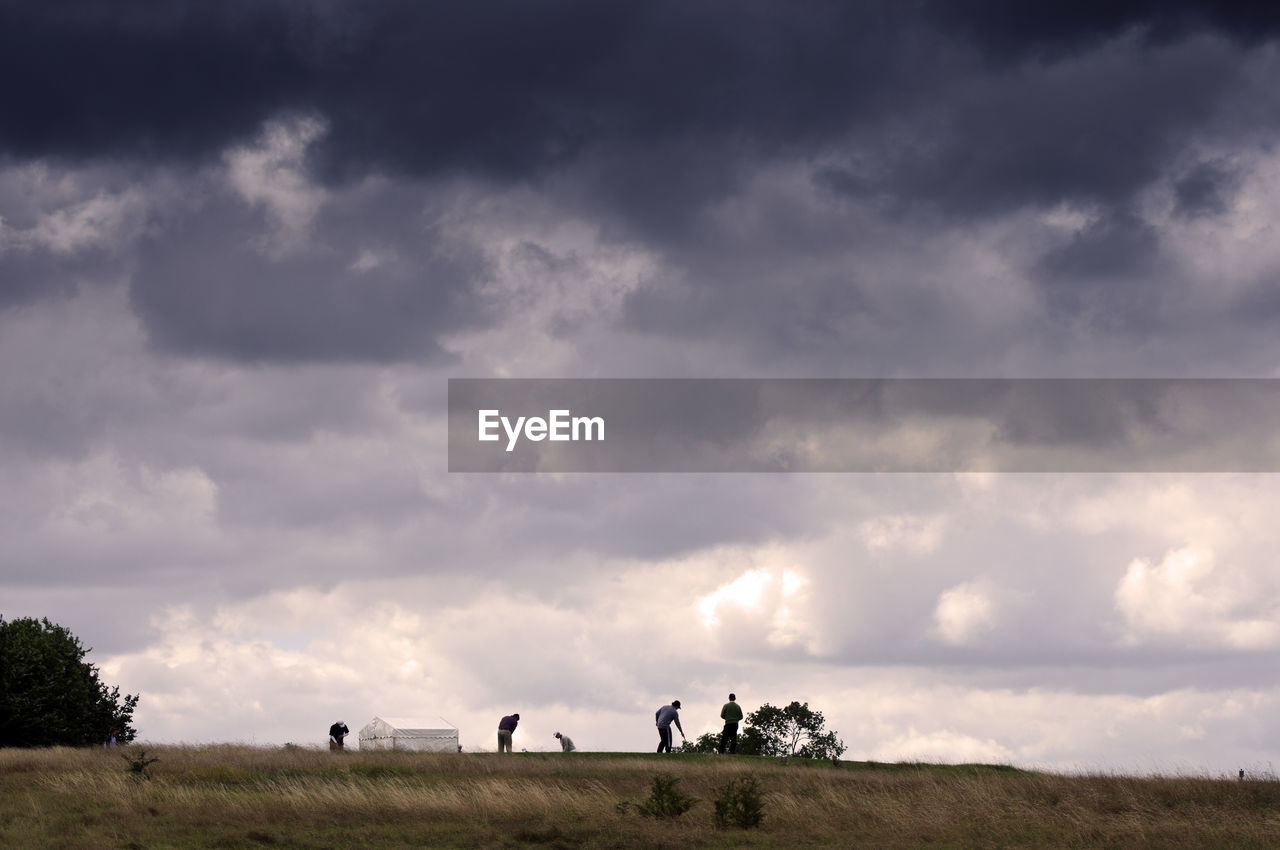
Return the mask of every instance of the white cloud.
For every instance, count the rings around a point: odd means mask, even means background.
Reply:
[[[137,718],[143,737],[150,740],[309,740],[340,715],[354,726],[375,714],[439,714],[459,724],[468,749],[491,748],[489,728],[514,705],[530,706],[531,730],[559,723],[569,728],[593,712],[625,714],[648,692],[635,673],[646,666],[662,693],[675,686],[653,675],[679,654],[687,611],[669,607],[663,598],[628,594],[615,611],[572,607],[503,586],[424,577],[345,583],[323,592],[305,586],[207,607],[197,603],[171,606],[153,617],[154,638],[143,650],[113,655],[102,664],[104,672],[125,691],[141,691],[144,696]],[[606,725],[585,735],[597,749],[606,747]],[[651,585],[652,575],[635,577],[636,592]]]
[[[278,120],[267,123],[255,144],[230,150],[225,156],[227,177],[232,187],[246,202],[266,208],[275,228],[274,238],[266,246],[272,254],[279,255],[303,248],[312,222],[327,198],[325,190],[311,182],[306,173],[305,160],[308,148],[326,132],[325,122],[313,117],[301,117],[288,120]]]
[[[988,593],[975,583],[964,583],[944,591],[939,597],[934,612],[935,629],[945,642],[952,644],[966,644],[982,633],[995,627],[995,606]]]
[[[397,262],[398,258],[396,252],[389,250],[381,250],[369,248],[363,248],[356,258],[348,267],[352,271],[359,273],[366,273],[393,263]]]
[[[775,582],[772,574],[765,570],[750,570],[731,582],[720,587],[712,593],[698,599],[697,606],[704,625],[709,628],[718,625],[717,609],[723,604],[731,604],[747,611],[758,611],[767,585]]]
[[[1280,696],[1277,688],[1174,688],[1147,695],[1106,692],[1080,692],[1070,688],[1010,689],[969,684],[953,677],[942,681],[931,671],[860,670],[847,678],[859,684],[813,700],[816,706],[839,705],[839,711],[826,710],[829,728],[838,729],[849,748],[844,758],[886,761],[915,760],[955,762],[981,761],[1074,771],[1177,772],[1230,771],[1259,763],[1280,730],[1271,713]]]
[[[1213,553],[1188,546],[1168,552],[1159,565],[1145,559],[1133,559],[1115,591],[1116,606],[1126,619],[1125,641],[1135,644],[1153,640],[1172,640],[1186,645],[1225,646],[1243,650],[1273,648],[1280,643],[1280,598],[1258,598],[1251,590],[1249,576],[1217,569]]]
[[[113,244],[123,238],[130,227],[135,227],[142,208],[141,198],[135,193],[127,191],[114,195],[99,194],[92,198],[52,212],[42,217],[32,230],[16,236],[20,245],[25,241],[29,246],[39,246],[59,254],[70,254],[91,246],[117,247]]]
[[[763,634],[767,644],[773,647],[799,646],[812,652],[812,637],[806,619],[809,579],[796,569],[763,567],[746,571],[733,580],[698,598],[694,606],[705,629],[713,631],[722,625],[723,620],[735,619],[735,630],[746,627]]]
[[[992,738],[983,739],[948,729],[939,729],[923,732],[913,727],[909,727],[900,734],[879,744],[875,754],[880,759],[896,761],[918,761],[952,763],[983,763],[1008,764],[1015,760],[1015,753]]]
[[[918,554],[927,554],[937,550],[944,536],[947,524],[946,518],[942,516],[918,516],[898,514],[886,516],[877,516],[859,523],[858,528],[867,548],[873,552],[899,549]]]
[[[424,578],[347,584],[324,593],[301,587],[203,611],[197,603],[172,607],[154,617],[155,640],[144,649],[100,659],[105,676],[128,692],[143,692],[137,721],[144,740],[321,742],[328,724],[341,717],[355,729],[376,714],[440,714],[458,725],[467,750],[493,750],[492,730],[502,713],[522,712],[520,747],[554,749],[553,731],[565,731],[595,750],[651,750],[652,712],[659,705],[681,697],[685,730],[690,737],[717,728],[718,706],[733,689],[749,713],[766,700],[777,706],[798,698],[820,712],[848,746],[847,759],[981,761],[1076,770],[1204,770],[1254,764],[1280,729],[1274,722],[1275,688],[1177,688],[1148,695],[1080,692],[1071,687],[1022,689],[984,686],[929,669],[841,668],[739,656],[689,633],[690,614],[634,591],[661,586],[662,576],[643,570],[625,576],[630,594],[599,610],[510,592],[497,583],[480,586]],[[606,583],[584,589],[593,597]]]

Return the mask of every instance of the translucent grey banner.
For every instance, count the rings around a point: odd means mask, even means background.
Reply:
[[[1280,379],[451,379],[448,384],[450,472],[1128,472],[1280,472]]]

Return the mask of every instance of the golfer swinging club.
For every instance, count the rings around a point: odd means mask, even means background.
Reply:
[[[676,699],[671,704],[661,707],[655,714],[656,725],[660,736],[660,742],[657,749],[658,753],[666,752],[670,753],[672,749],[672,738],[670,727],[673,720],[683,739],[687,741],[680,722],[678,712],[681,706],[680,700]]]

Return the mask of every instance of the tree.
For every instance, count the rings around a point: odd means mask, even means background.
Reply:
[[[769,756],[792,756],[829,760],[838,759],[847,748],[834,731],[824,731],[825,719],[821,712],[810,709],[807,704],[794,701],[782,709],[766,703],[746,717],[747,726],[740,740],[738,749],[739,753]]]
[[[717,752],[719,741],[719,734],[708,732],[691,741],[687,740],[683,743],[679,751],[682,753],[697,753],[708,754]]]
[[[22,618],[7,622],[0,616],[0,746],[79,746],[102,743],[113,729],[119,742],[130,742],[137,733],[131,724],[138,695],[121,695],[118,686],[110,688],[100,680],[98,668],[83,659],[89,650],[68,630],[46,619]]]

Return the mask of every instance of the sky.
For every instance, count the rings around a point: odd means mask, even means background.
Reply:
[[[678,697],[686,734],[714,731],[729,690],[746,709],[798,700],[822,711],[853,759],[997,762],[1067,771],[1228,773],[1280,763],[1280,586],[1277,476],[1264,473],[448,473],[447,402],[449,378],[1280,378],[1280,87],[1280,9],[1244,2],[762,2],[534,3],[0,0],[0,478],[0,615],[47,617],[79,635],[107,681],[142,697],[134,719],[145,742],[320,743],[339,717],[355,731],[376,715],[445,717],[470,751],[495,750],[498,718],[519,711],[516,749],[554,750],[561,730],[585,750],[653,750],[652,711]]]

